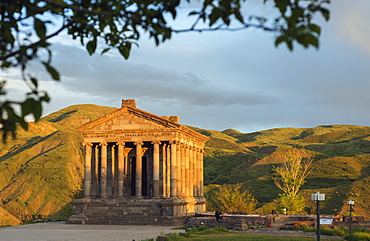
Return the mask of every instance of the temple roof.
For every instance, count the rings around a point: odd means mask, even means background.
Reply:
[[[151,132],[156,131],[160,132],[167,131],[178,131],[188,135],[194,136],[206,142],[209,138],[178,123],[178,116],[158,116],[140,109],[136,108],[135,100],[122,100],[122,107],[99,118],[84,124],[77,129],[82,133],[102,133],[122,131],[126,132],[143,131]]]

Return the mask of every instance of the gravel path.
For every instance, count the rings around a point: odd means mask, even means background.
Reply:
[[[3,241],[71,241],[69,240],[78,241],[138,241],[150,238],[155,238],[162,234],[166,234],[172,232],[183,232],[183,230],[171,230],[175,226],[147,226],[125,225],[79,225],[65,224],[65,222],[49,222],[47,223],[41,223],[8,227],[4,227],[0,228],[0,240]]]

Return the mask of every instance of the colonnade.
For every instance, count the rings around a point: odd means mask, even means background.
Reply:
[[[203,185],[204,181],[203,172],[203,146],[198,145],[191,142],[175,140],[164,141],[154,140],[149,141],[121,142],[84,142],[85,171],[84,180],[84,194],[85,198],[166,198],[182,198],[203,197]]]

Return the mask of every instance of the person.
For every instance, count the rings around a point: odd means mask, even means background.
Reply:
[[[222,212],[220,211],[216,211],[215,213],[216,221],[221,222],[221,221],[223,217]]]

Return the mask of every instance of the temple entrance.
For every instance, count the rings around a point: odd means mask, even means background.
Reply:
[[[131,196],[136,196],[136,159],[135,157],[131,157],[130,160],[130,172],[131,176],[130,180],[130,184],[131,192],[130,190]]]
[[[146,157],[142,157],[142,196],[148,196],[148,172],[147,163],[147,159]]]

